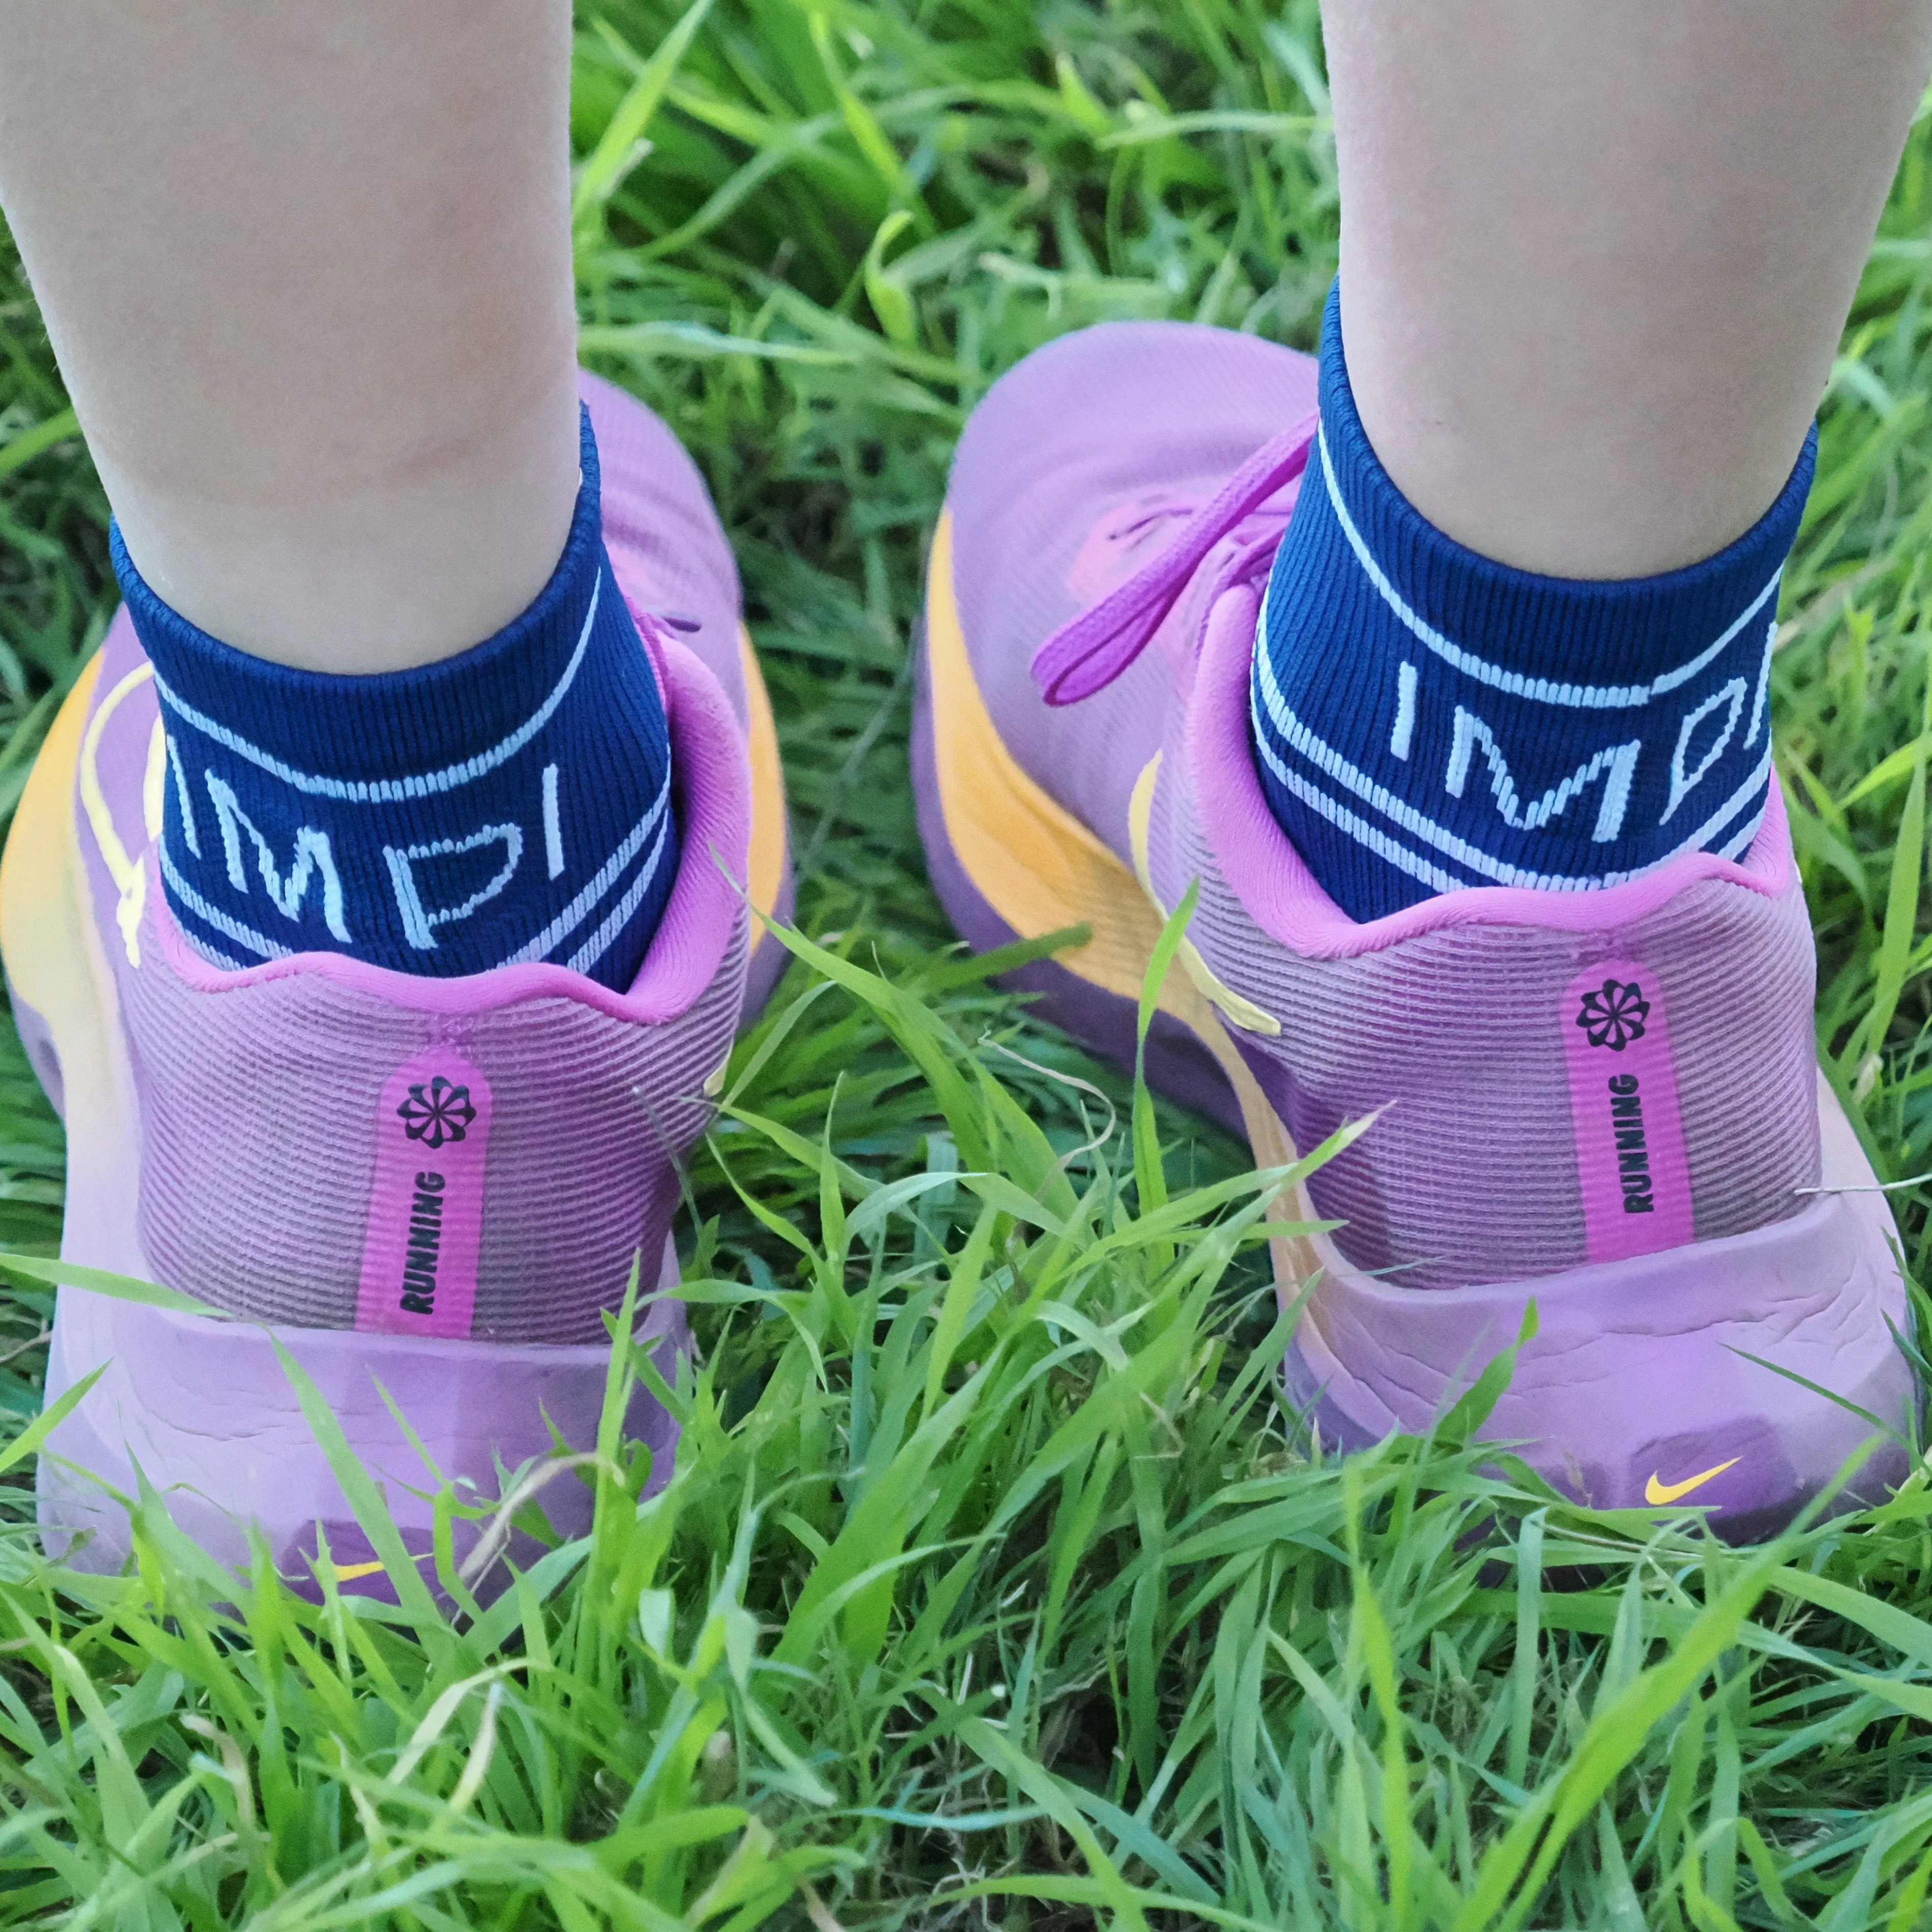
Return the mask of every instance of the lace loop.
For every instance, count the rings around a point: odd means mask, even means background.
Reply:
[[[1056,631],[1041,645],[1031,661],[1030,673],[1049,706],[1075,704],[1108,686],[1132,664],[1154,636],[1208,554],[1247,516],[1306,470],[1317,431],[1318,419],[1313,413],[1258,450],[1178,531],[1168,544],[1134,574]]]

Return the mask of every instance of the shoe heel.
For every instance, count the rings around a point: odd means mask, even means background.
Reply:
[[[556,1456],[556,1438],[578,1454],[595,1448],[610,1362],[608,1346],[547,1346],[437,1341],[334,1330],[266,1328],[188,1316],[64,1287],[47,1376],[50,1397],[104,1364],[106,1370],[85,1402],[54,1432],[40,1466],[40,1516],[49,1554],[86,1571],[116,1571],[130,1552],[130,1518],[112,1491],[133,1498],[143,1478],[163,1494],[172,1522],[219,1563],[244,1568],[251,1562],[250,1526],[266,1537],[278,1573],[302,1594],[316,1598],[319,1528],[344,1592],[395,1598],[395,1590],[310,1425],[276,1346],[284,1348],[328,1403],[352,1456],[379,1486],[406,1548],[422,1559],[434,1589],[434,1497],[444,1480],[461,1481],[464,1501],[488,1502],[524,1466]],[[652,1450],[651,1493],[669,1479],[679,1433],[674,1418],[639,1387],[633,1390],[626,1435]],[[669,1381],[689,1342],[682,1304],[662,1294],[639,1308],[638,1334]],[[568,1540],[588,1532],[592,1492],[565,1464],[533,1496],[554,1529]],[[474,1550],[479,1526],[458,1522],[453,1541],[459,1569]],[[485,1599],[507,1580],[500,1562],[470,1582]],[[499,1550],[526,1564],[540,1552],[521,1536]],[[676,1252],[667,1246],[658,1285],[676,1285]],[[428,1466],[417,1442],[434,1444],[438,1467]]]

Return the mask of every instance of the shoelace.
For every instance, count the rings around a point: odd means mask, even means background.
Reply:
[[[1256,452],[1178,531],[1168,544],[1130,577],[1056,631],[1041,645],[1031,661],[1030,673],[1049,706],[1076,704],[1108,686],[1136,661],[1210,552],[1268,500],[1306,470],[1318,430],[1318,418],[1313,413]],[[1244,548],[1220,573],[1222,584],[1235,581],[1280,539],[1276,530]]]

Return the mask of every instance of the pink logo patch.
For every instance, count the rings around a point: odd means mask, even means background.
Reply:
[[[1685,1244],[1694,1239],[1694,1220],[1677,1085],[1660,984],[1648,969],[1628,962],[1609,961],[1580,974],[1565,992],[1562,1015],[1588,1257],[1593,1263],[1625,1259]]]
[[[375,1175],[358,1294],[357,1328],[364,1331],[444,1338],[469,1336],[473,1320],[491,1099],[489,1085],[480,1072],[451,1048],[433,1046],[398,1070],[385,1087],[378,1111]]]

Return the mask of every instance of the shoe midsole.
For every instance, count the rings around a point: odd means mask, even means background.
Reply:
[[[86,1400],[54,1432],[40,1469],[40,1517],[53,1552],[82,1569],[118,1568],[130,1547],[128,1516],[112,1491],[132,1498],[142,1475],[165,1492],[174,1522],[218,1562],[247,1563],[250,1525],[267,1532],[278,1570],[301,1581],[316,1523],[324,1526],[338,1558],[356,1532],[355,1512],[309,1424],[285,1356],[314,1386],[334,1417],[350,1454],[381,1489],[392,1519],[411,1548],[427,1548],[442,1484],[459,1480],[466,1502],[494,1498],[500,1480],[554,1453],[557,1438],[580,1454],[594,1447],[607,1393],[608,1346],[496,1344],[229,1323],[130,1303],[64,1287],[47,1370],[50,1394],[106,1366]],[[664,1294],[640,1310],[638,1334],[670,1379],[688,1339],[683,1304]],[[678,1430],[662,1407],[638,1390],[630,1398],[626,1435],[652,1448],[653,1490],[668,1479]],[[554,1528],[568,1538],[588,1529],[591,1490],[566,1477],[544,1486],[538,1497]],[[667,1245],[662,1279],[676,1285],[676,1252]]]

